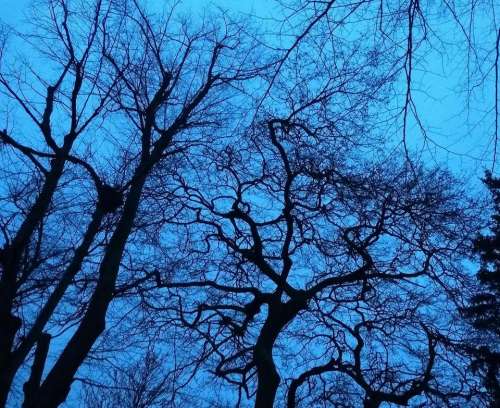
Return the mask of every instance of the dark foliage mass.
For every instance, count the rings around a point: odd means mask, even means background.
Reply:
[[[418,84],[431,56],[462,44],[449,40],[460,34],[466,41],[466,92],[472,105],[476,90],[495,88],[496,98],[487,110],[495,114],[490,140],[494,168],[498,125],[498,63],[500,31],[487,19],[496,12],[494,1],[277,1],[276,14],[265,21],[212,8],[197,16],[186,14],[181,4],[145,4],[137,0],[45,0],[34,6],[31,26],[1,28],[0,35],[0,299],[0,407],[50,408],[59,406],[124,407],[485,407],[498,403],[498,319],[500,206],[499,179],[489,174],[485,180],[496,201],[490,233],[477,236],[488,224],[487,202],[440,160],[430,165],[425,152],[416,148],[416,140],[434,148],[417,102]],[[480,257],[479,285],[474,279],[473,249]]]
[[[477,274],[477,278],[480,283],[480,289],[472,298],[469,306],[464,309],[465,316],[472,321],[473,326],[486,336],[470,351],[475,358],[473,365],[483,376],[485,385],[493,396],[492,407],[500,405],[500,382],[499,378],[500,360],[500,353],[498,349],[500,342],[500,210],[500,179],[493,177],[491,173],[487,172],[484,181],[492,196],[494,207],[494,213],[491,220],[492,227],[487,235],[480,234],[474,242],[474,252],[480,256],[481,266]]]

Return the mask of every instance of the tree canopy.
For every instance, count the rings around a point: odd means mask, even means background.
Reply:
[[[499,181],[490,172],[485,180],[496,202],[491,234],[484,236],[489,206],[480,191],[442,158],[450,155],[467,156],[435,138],[421,102],[423,92],[439,99],[437,82],[424,86],[435,56],[455,53],[465,61],[457,95],[465,96],[467,130],[479,128],[485,135],[475,151],[485,149],[474,162],[495,169],[497,155],[499,30],[494,19],[496,4],[486,1],[278,1],[266,19],[212,7],[197,15],[185,13],[184,2],[160,4],[129,0],[44,0],[34,5],[31,25],[0,30],[0,350],[0,407],[50,408],[59,406],[122,407],[397,407],[486,407],[498,398],[497,350],[472,344],[471,339],[498,338]],[[480,255],[479,289],[475,283],[472,251]],[[476,103],[480,92],[488,93],[487,102]]]

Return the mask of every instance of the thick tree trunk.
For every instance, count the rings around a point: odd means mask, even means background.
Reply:
[[[99,229],[105,214],[103,210],[98,206],[95,211],[84,235],[82,242],[75,251],[74,255],[71,262],[68,266],[61,279],[38,315],[32,327],[17,349],[9,353],[2,376],[2,394],[5,394],[6,399],[14,377],[19,368],[34,345],[39,339],[46,324],[49,320],[71,282],[80,270],[84,259]]]
[[[5,407],[10,390],[11,385],[14,378],[15,372],[9,365],[10,354],[10,350],[15,334],[21,325],[21,320],[10,315],[8,319],[12,319],[10,323],[13,327],[9,327],[9,323],[10,322],[4,321],[1,329],[5,331],[0,334],[0,337],[3,337],[1,346],[7,348],[1,351],[0,380],[0,407]]]
[[[17,290],[17,280],[21,259],[34,231],[44,217],[51,202],[64,168],[64,158],[56,158],[46,178],[40,193],[11,243],[2,249],[0,264],[1,269],[0,288],[0,401],[0,407],[5,406],[14,374],[9,366],[13,344],[17,332],[21,326],[21,320],[12,313],[12,309]]]
[[[277,298],[276,301],[269,304],[269,310],[267,319],[262,328],[254,350],[254,359],[257,369],[257,377],[258,381],[255,404],[255,408],[272,408],[275,400],[277,391],[281,380],[275,365],[272,353],[275,341],[282,330],[288,323],[292,321],[299,311],[305,307],[307,302],[303,299],[292,300],[284,304]]]
[[[53,408],[59,406],[67,397],[76,372],[87,356],[97,338],[104,331],[106,314],[109,305],[112,299],[116,281],[124,248],[132,227],[139,206],[140,198],[146,177],[146,173],[142,169],[137,172],[126,200],[123,212],[118,225],[110,240],[99,269],[99,279],[84,316],[79,326],[41,386],[35,402],[28,408]]]
[[[363,405],[364,408],[377,408],[381,405],[381,401],[376,399],[367,397],[368,398],[365,398]]]
[[[24,398],[23,407],[29,406],[35,397],[40,385],[41,380],[48,352],[51,336],[44,332],[40,337],[38,341],[30,376],[28,380],[24,385]]]
[[[272,355],[272,346],[260,344],[256,348],[254,354],[257,366],[258,382],[255,404],[255,408],[272,408],[280,382],[280,377],[275,366]]]

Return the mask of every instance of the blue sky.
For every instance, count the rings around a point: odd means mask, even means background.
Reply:
[[[487,82],[474,97],[474,106],[469,111],[466,107],[466,100],[459,88],[464,79],[465,69],[464,61],[466,56],[458,46],[449,48],[445,55],[429,50],[430,54],[426,56],[425,69],[415,73],[414,82],[417,89],[413,94],[422,121],[432,142],[424,145],[422,136],[414,123],[410,130],[414,142],[413,147],[420,152],[423,148],[426,160],[448,165],[455,170],[475,179],[482,175],[484,168],[491,167],[493,123],[491,111],[494,105],[494,88],[492,82]],[[264,18],[274,14],[273,2],[264,0],[182,0],[182,7],[188,13],[201,13],[204,8],[219,7],[233,12],[256,15]],[[16,28],[21,28],[27,23],[26,14],[32,0],[0,0],[0,20]],[[153,6],[163,6],[165,2],[157,0],[149,0],[146,2]],[[457,45],[465,40],[457,37]],[[484,39],[491,42],[495,39]]]
[[[29,0],[0,0],[1,8],[0,17],[3,22],[10,24],[16,24],[20,22],[23,17],[23,13],[29,5]]]
[[[463,60],[465,56],[458,47],[455,49],[449,49],[446,55],[431,52],[423,70],[415,75],[415,85],[418,90],[414,92],[415,101],[424,125],[435,144],[427,145],[423,156],[429,161],[444,163],[477,184],[483,170],[487,166],[491,151],[491,115],[483,122],[483,115],[491,109],[494,99],[494,88],[487,84],[476,94],[474,110],[466,111],[464,95],[457,91],[457,86],[463,79]],[[254,14],[261,17],[268,17],[272,11],[269,7],[272,0],[184,0],[183,5],[188,13],[202,12],[203,7],[218,6],[233,12]],[[25,15],[31,0],[0,0],[0,20],[22,30],[27,22]],[[417,150],[422,148],[422,138],[414,122],[410,125],[411,145]],[[148,0],[152,4],[160,6],[165,3],[160,0]]]
[[[221,7],[224,9],[245,13],[255,13],[265,17],[269,12],[269,1],[261,0],[182,0],[185,7],[191,10],[200,10],[204,7],[211,6]],[[31,0],[0,0],[0,19],[7,24],[19,25],[24,19],[24,13],[32,2]],[[166,3],[162,1],[150,0],[147,2],[151,4],[158,3]]]

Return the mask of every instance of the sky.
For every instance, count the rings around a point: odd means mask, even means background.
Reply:
[[[15,24],[19,23],[22,19],[24,10],[29,6],[30,0],[0,0],[1,9],[0,12],[0,19],[4,22],[8,24]]]
[[[415,93],[415,100],[430,135],[436,144],[427,148],[427,158],[440,163],[446,162],[455,172],[465,174],[477,182],[488,162],[484,160],[488,138],[488,129],[480,125],[467,128],[463,100],[454,90],[463,72],[460,66],[463,55],[451,53],[444,58],[436,54],[434,58],[430,58],[426,72],[418,75],[416,79],[422,91]],[[187,12],[199,13],[206,6],[217,6],[230,11],[246,14],[252,14],[266,18],[273,12],[268,8],[271,1],[259,0],[184,0],[183,6]],[[0,18],[3,22],[16,28],[25,27],[26,21],[25,15],[31,0],[0,0]],[[482,113],[490,108],[494,96],[492,88],[487,87],[478,96],[478,109],[472,113],[470,124],[480,123]],[[160,0],[148,0],[151,2],[161,4]]]
[[[183,0],[185,7],[191,10],[201,9],[202,7],[213,5],[221,8],[244,13],[251,13],[255,12],[262,16],[269,12],[268,8],[269,2],[262,0]],[[9,24],[18,24],[23,18],[23,12],[27,9],[31,2],[31,0],[0,0],[0,4],[1,8],[0,13],[0,19]],[[161,1],[155,0],[149,0],[149,3],[161,3]]]
[[[414,149],[425,150],[425,160],[447,165],[457,172],[478,180],[485,168],[491,167],[492,133],[491,111],[495,98],[493,86],[486,86],[475,96],[474,109],[467,112],[464,95],[457,91],[464,75],[464,55],[457,50],[452,50],[446,55],[436,53],[426,57],[426,70],[415,74],[414,82],[419,89],[413,94],[421,118],[427,130],[430,142],[425,144],[415,122],[409,132],[414,135]],[[262,0],[182,0],[181,7],[187,13],[201,13],[204,8],[219,7],[231,12],[254,15],[264,18],[273,15],[272,1]],[[26,11],[33,0],[0,0],[0,20],[16,28],[21,28],[26,25]],[[163,6],[165,2],[158,0],[143,0],[153,6]],[[483,121],[483,116],[488,118]]]

